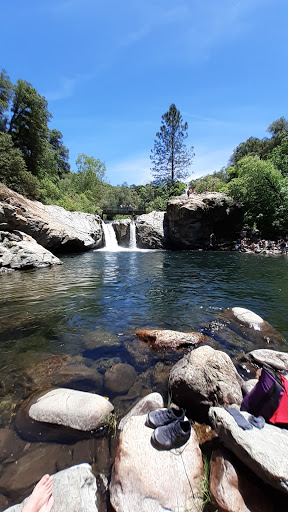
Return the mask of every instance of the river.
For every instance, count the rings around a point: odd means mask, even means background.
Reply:
[[[248,308],[269,322],[288,339],[288,288],[287,284],[288,260],[286,256],[269,256],[239,253],[190,251],[184,252],[127,250],[123,251],[98,251],[62,257],[63,265],[47,269],[1,275],[0,283],[0,304],[1,378],[0,427],[14,431],[15,412],[24,399],[29,396],[29,387],[23,385],[25,372],[31,373],[41,361],[51,357],[67,355],[77,362],[103,375],[112,364],[119,362],[133,364],[139,377],[138,388],[142,395],[152,390],[164,391],[159,373],[180,356],[169,353],[158,353],[139,342],[135,335],[136,327],[159,327],[182,331],[203,330],[212,322],[216,320],[222,310],[236,306]],[[119,414],[126,412],[133,403],[115,396],[111,398]],[[68,458],[71,448],[68,445],[61,468],[80,461],[76,458]],[[23,489],[16,494],[11,491],[9,504],[21,496]],[[0,453],[4,470],[11,461]],[[43,458],[43,468],[39,461],[39,478],[47,460]],[[22,453],[16,456],[21,470]],[[157,378],[150,373],[158,365]],[[37,451],[40,445],[36,443],[31,447]],[[59,469],[59,460],[54,467]],[[102,472],[104,463],[99,463]]]

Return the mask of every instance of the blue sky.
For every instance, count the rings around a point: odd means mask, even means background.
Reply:
[[[0,0],[2,43],[0,67],[5,69],[13,82],[20,78],[27,80],[47,99],[53,119],[49,126],[63,132],[64,144],[69,148],[71,166],[75,171],[75,160],[80,152],[106,162],[108,181],[113,185],[125,182],[139,184],[150,182],[150,152],[161,123],[161,117],[174,102],[189,126],[188,145],[194,145],[195,157],[191,170],[196,177],[218,170],[226,164],[234,148],[250,136],[264,137],[269,123],[282,116],[287,117],[288,39],[288,0],[121,0],[24,0],[1,1]]]

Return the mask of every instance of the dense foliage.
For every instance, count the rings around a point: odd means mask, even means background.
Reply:
[[[168,186],[173,186],[176,181],[184,180],[190,174],[189,170],[194,156],[193,147],[189,148],[185,146],[184,142],[188,135],[188,123],[183,120],[180,112],[173,103],[168,110],[162,117],[162,123],[159,132],[156,133],[156,138],[154,141],[154,147],[150,156],[153,166],[151,170],[155,181],[155,183]]]
[[[47,100],[37,92],[30,83],[20,79],[13,85],[4,69],[0,75],[0,181],[12,189],[33,199],[38,199],[46,203],[53,203],[72,211],[85,211],[91,213],[100,212],[103,206],[126,206],[130,205],[134,208],[145,208],[148,212],[154,210],[165,210],[167,202],[170,197],[183,193],[186,185],[173,179],[173,185],[165,183],[161,186],[157,183],[140,186],[123,184],[115,187],[106,182],[106,168],[104,163],[92,156],[80,154],[76,161],[77,172],[70,172],[69,155],[69,150],[64,146],[62,133],[55,129],[50,130],[48,124],[52,117],[48,110]]]
[[[246,228],[259,229],[264,236],[271,237],[288,234],[288,121],[282,117],[272,123],[267,129],[271,136],[260,139],[251,136],[247,141],[238,144],[231,157],[227,168],[191,182],[191,186],[197,193],[214,190],[220,192],[225,192],[244,204]]]

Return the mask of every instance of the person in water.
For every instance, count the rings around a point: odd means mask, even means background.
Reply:
[[[54,503],[54,499],[52,495],[53,487],[53,477],[46,474],[41,479],[36,485],[32,493],[23,507],[22,512],[50,512],[52,508]]]

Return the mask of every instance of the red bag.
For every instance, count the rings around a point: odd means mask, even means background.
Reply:
[[[288,424],[288,381],[281,373],[281,376],[282,384],[284,388],[284,392],[279,404],[279,406],[276,410],[272,417],[270,418],[269,422],[273,424]]]

